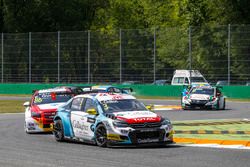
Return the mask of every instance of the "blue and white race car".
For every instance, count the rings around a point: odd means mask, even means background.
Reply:
[[[57,141],[63,141],[67,139],[75,140],[95,144],[102,147],[117,145],[129,145],[152,144],[158,144],[162,145],[174,142],[173,141],[173,131],[171,122],[167,119],[160,116],[146,108],[143,103],[139,102],[136,98],[131,95],[125,94],[103,93],[93,93],[91,94],[85,94],[76,96],[69,101],[63,106],[59,108],[57,113],[54,118],[53,131],[54,136]]]

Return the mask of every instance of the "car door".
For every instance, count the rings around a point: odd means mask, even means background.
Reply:
[[[95,120],[95,115],[91,115],[87,113],[87,109],[92,108],[97,108],[93,100],[88,98],[78,97],[79,98],[75,98],[72,102],[71,109],[71,123],[75,137],[89,140],[94,136],[94,132],[92,130],[92,125],[94,124]]]

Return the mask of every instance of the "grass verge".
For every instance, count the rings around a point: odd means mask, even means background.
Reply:
[[[250,124],[244,123],[240,124],[236,124],[218,125],[213,125],[189,126],[174,126],[174,130],[190,131],[191,130],[202,130],[221,131],[250,131]],[[176,134],[173,136],[180,138],[193,138],[198,139],[225,140],[243,140],[250,141],[250,135],[248,134]],[[230,120],[223,120],[220,122],[227,122]],[[199,122],[211,122],[211,120],[209,121],[198,121]],[[183,123],[187,123],[187,121],[183,121]],[[179,120],[178,123],[181,123]],[[197,121],[193,121],[193,122],[197,122]],[[218,120],[215,121],[218,122]],[[234,121],[236,120],[231,120]]]
[[[23,105],[24,101],[22,100],[0,100],[0,113],[17,113],[24,112],[25,109]]]

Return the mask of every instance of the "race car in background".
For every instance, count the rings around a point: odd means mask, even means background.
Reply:
[[[95,144],[101,147],[116,145],[128,145],[153,144],[160,144],[162,145],[173,142],[173,131],[171,122],[166,118],[164,118],[149,110],[145,107],[143,103],[139,102],[136,98],[131,95],[126,94],[108,93],[90,93],[76,96],[59,108],[54,120],[54,124],[53,125],[54,129],[53,133],[56,141],[63,141],[66,139],[75,140]]]
[[[60,88],[56,88],[39,90],[34,91],[34,92],[30,101],[24,103],[25,109],[25,119],[24,128],[26,133],[45,132],[51,132],[52,130],[49,125],[53,122],[53,119],[56,113],[56,111],[59,106],[64,104],[76,94],[69,88],[61,87]]]
[[[133,90],[132,88],[119,88],[115,86],[109,85],[98,85],[94,86],[86,86],[81,88],[85,91],[82,93],[86,92],[84,93],[91,93],[89,92],[95,93],[93,92],[98,93],[115,93],[130,94],[134,91]]]
[[[219,88],[220,87],[204,86],[194,86],[189,89],[186,89],[188,91],[184,93],[185,89],[184,90],[182,94],[181,105],[184,110],[189,109],[194,109],[198,108],[205,109],[220,109],[224,110],[226,105],[225,98]]]
[[[81,87],[77,86],[57,86],[59,87],[54,87],[60,89],[60,88],[64,88],[69,90],[70,91],[75,95],[81,94],[84,93],[83,89]]]

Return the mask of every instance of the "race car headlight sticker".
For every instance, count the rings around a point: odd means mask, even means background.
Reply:
[[[113,123],[114,127],[128,127],[129,126],[126,122],[120,121],[114,121]]]
[[[167,119],[163,119],[161,122],[162,125],[171,125],[171,122]]]
[[[36,112],[31,112],[31,117],[41,118],[41,114]]]

